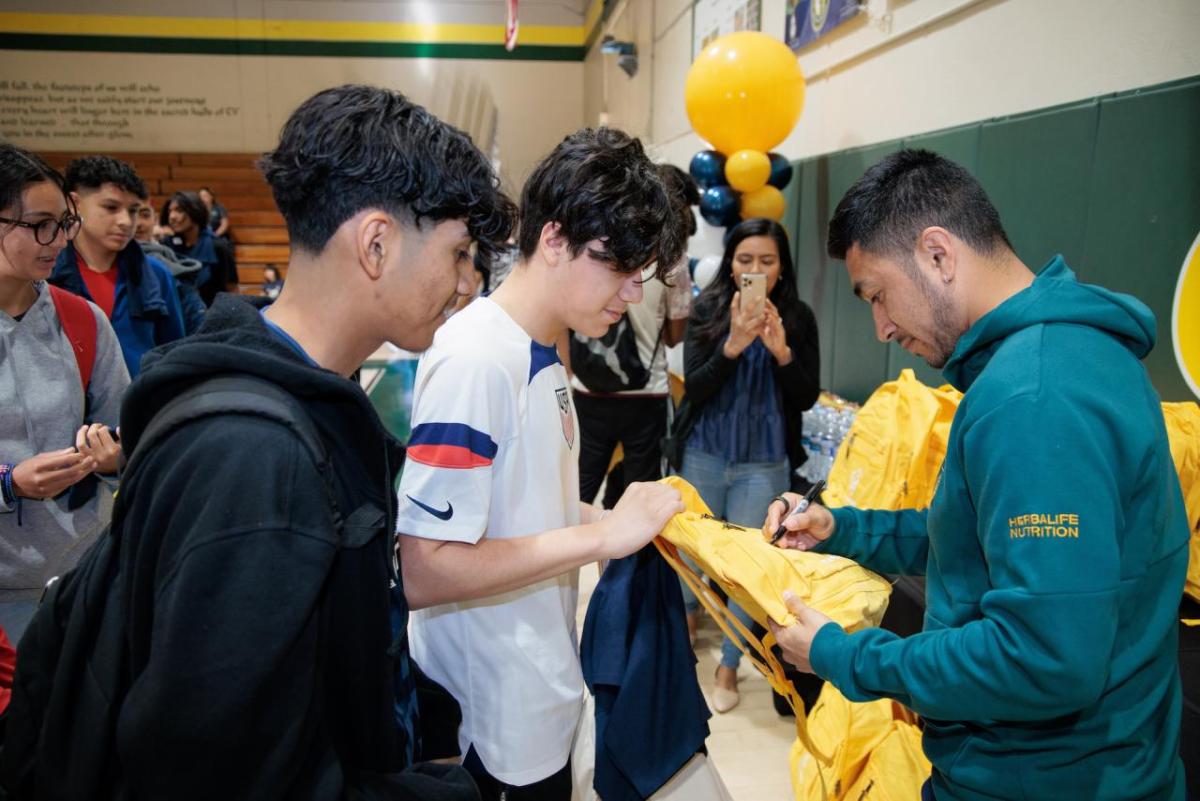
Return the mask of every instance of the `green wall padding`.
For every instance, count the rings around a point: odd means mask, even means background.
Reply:
[[[979,178],[998,210],[1018,256],[1035,272],[1060,252],[1083,280],[1135,295],[1151,307],[1158,319],[1158,344],[1144,363],[1163,400],[1194,400],[1175,363],[1170,328],[1172,301],[1181,265],[1200,228],[1200,81],[1200,77],[991,120],[799,161],[786,198],[801,297],[815,309],[821,338],[822,386],[853,400],[862,400],[905,367],[913,367],[921,380],[933,386],[944,382],[940,374],[895,345],[877,342],[869,307],[854,296],[842,262],[827,258],[824,249],[827,221],[845,191],[872,164],[902,146],[931,149],[963,165]]]

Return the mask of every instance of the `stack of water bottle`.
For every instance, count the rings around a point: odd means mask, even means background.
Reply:
[[[804,464],[796,471],[798,475],[810,482],[827,478],[838,450],[852,425],[859,406],[829,393],[822,393],[816,404],[802,415],[803,422],[802,443],[808,457]]]

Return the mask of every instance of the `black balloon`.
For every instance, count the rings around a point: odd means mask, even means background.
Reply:
[[[783,156],[777,153],[769,153],[768,155],[770,162],[770,174],[768,180],[768,184],[782,190],[790,181],[793,176],[793,168],[789,161]]]
[[[696,153],[691,160],[689,170],[691,175],[702,189],[727,185],[724,171],[727,157],[714,150],[703,150]]]
[[[715,186],[705,189],[701,196],[700,209],[702,217],[711,225],[720,227],[733,225],[738,222],[740,214],[740,205],[739,194],[728,186]]]

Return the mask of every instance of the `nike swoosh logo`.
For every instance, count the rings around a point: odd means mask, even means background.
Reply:
[[[410,495],[405,496],[413,503],[425,511],[437,518],[444,521],[451,519],[454,513],[452,504],[447,500],[447,507],[444,511],[440,511],[414,498]]]

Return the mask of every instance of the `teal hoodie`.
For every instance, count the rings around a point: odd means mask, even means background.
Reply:
[[[929,510],[892,512],[837,509],[835,534],[822,546],[882,572],[927,575],[924,632],[906,639],[879,629],[847,634],[834,623],[822,627],[811,646],[811,666],[854,702],[893,697],[925,717],[924,748],[934,767],[932,784],[936,799],[1183,799],[1183,772],[1178,753],[1181,706],[1176,620],[1186,570],[1189,530],[1157,395],[1139,361],[1154,346],[1154,316],[1139,300],[1078,282],[1061,257],[1054,258],[1032,284],[980,319],[962,336],[943,373],[964,395],[955,416],[937,491]]]

